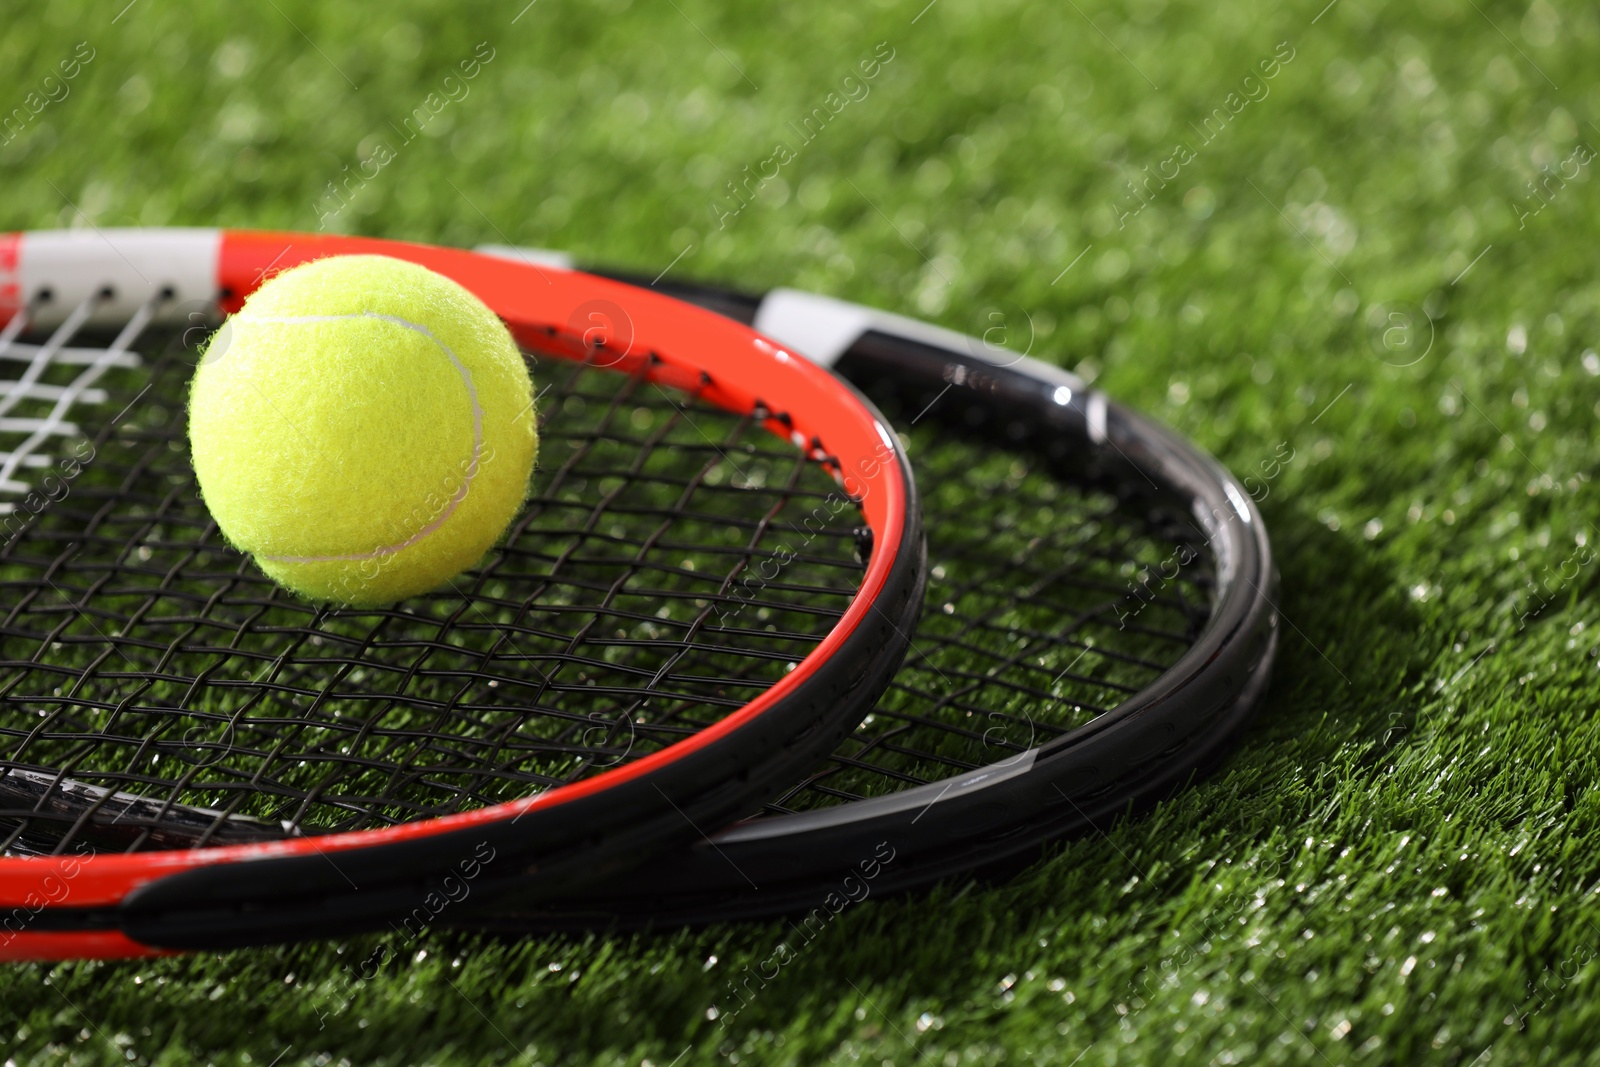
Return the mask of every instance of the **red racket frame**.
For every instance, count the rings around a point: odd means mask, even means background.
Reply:
[[[666,386],[693,389],[714,405],[747,412],[761,405],[785,414],[768,422],[770,431],[837,457],[851,457],[839,474],[846,490],[859,499],[880,546],[899,546],[905,531],[909,494],[893,456],[898,448],[891,432],[857,394],[809,360],[729,319],[647,290],[575,271],[517,263],[456,249],[367,238],[252,231],[211,231],[219,240],[214,300],[230,314],[268,277],[301,263],[334,255],[379,254],[410,260],[452,278],[476,294],[505,321],[520,344],[537,351],[581,358],[588,349],[568,326],[582,307],[600,299],[615,304],[631,319],[632,341],[624,360],[648,364],[646,375]],[[161,951],[116,931],[9,931],[4,920],[57,906],[115,908],[133,891],[162,878],[218,864],[267,864],[286,858],[335,855],[474,829],[596,795],[670,765],[734,733],[804,685],[866,619],[896,560],[894,551],[873,551],[857,594],[834,629],[790,672],[747,705],[697,733],[647,756],[535,796],[455,815],[388,828],[208,849],[86,856],[0,857],[0,959],[142,956]],[[30,241],[36,234],[0,235],[0,328],[23,309],[40,282],[30,274]]]

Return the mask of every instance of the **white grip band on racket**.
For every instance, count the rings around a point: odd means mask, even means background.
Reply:
[[[481,254],[535,266],[569,270],[577,269],[571,254],[554,250],[496,244],[483,244],[475,247],[474,251]]]
[[[185,309],[214,305],[218,295],[217,268],[221,245],[221,231],[209,228],[188,229],[90,229],[28,232],[20,238],[16,269],[20,303],[31,310],[31,320],[38,326],[58,325],[85,302],[94,302],[87,321],[91,325],[126,322],[140,308],[156,298],[169,313],[159,317],[182,321]]]

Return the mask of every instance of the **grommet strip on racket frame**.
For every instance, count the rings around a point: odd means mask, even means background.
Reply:
[[[511,871],[534,887],[567,888],[697,838],[777,794],[848,735],[899,667],[921,603],[926,561],[915,491],[902,448],[873,407],[839,379],[741,324],[662,295],[606,279],[456,250],[372,239],[210,230],[88,230],[0,236],[0,835],[0,958],[112,957],[358,931]],[[312,259],[350,253],[386,254],[425,265],[467,286],[503,319],[534,365],[543,446],[528,505],[497,550],[442,591],[373,611],[315,607],[277,588],[221,539],[194,485],[185,439],[187,385],[204,339],[269,274]]]
[[[560,900],[524,895],[514,883],[487,890],[443,923],[506,932],[691,924],[834,909],[863,896],[915,889],[959,874],[1025,861],[1045,842],[1108,824],[1131,809],[1164,798],[1223,755],[1264,696],[1277,646],[1276,573],[1263,519],[1240,481],[1195,445],[1058,368],[931,324],[819,295],[783,288],[757,297],[721,287],[668,281],[655,287],[747,323],[844,376],[866,392],[910,439],[930,542],[928,601],[900,675],[858,731],[801,784],[759,813],[681,851]],[[571,262],[561,253],[490,246],[483,251],[555,265]]]

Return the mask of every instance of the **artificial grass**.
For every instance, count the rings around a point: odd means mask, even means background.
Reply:
[[[0,44],[0,107],[21,107],[83,40],[93,52],[59,98],[0,135],[1,227],[224,224],[338,230],[450,243],[507,242],[563,247],[596,261],[719,279],[813,288],[983,332],[997,311],[1017,337],[1031,320],[1035,348],[1193,436],[1257,486],[1281,564],[1286,638],[1268,705],[1222,772],[1110,835],[1067,843],[1011,881],[854,905],[810,942],[781,922],[661,936],[495,941],[432,933],[134,963],[11,967],[0,973],[0,1042],[15,1063],[881,1063],[1584,1062],[1596,1046],[1600,849],[1595,844],[1600,745],[1590,724],[1600,684],[1592,610],[1600,294],[1590,274],[1600,215],[1584,148],[1600,143],[1596,12],[1577,4],[1313,2],[1263,13],[1255,6],[953,1],[734,8],[704,2],[350,7],[278,0],[255,11],[139,3],[56,4],[11,17]],[[727,986],[782,945],[794,956],[736,1017]],[[746,206],[726,187],[782,156],[792,155]],[[406,127],[431,92],[448,102]],[[369,171],[332,200],[326,185]]]

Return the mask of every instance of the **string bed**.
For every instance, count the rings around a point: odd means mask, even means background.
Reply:
[[[27,335],[19,315],[0,336],[0,656],[0,848],[9,854],[148,850],[377,827],[481,807],[573,781],[668,746],[743,706],[785,675],[826,635],[858,589],[870,544],[858,506],[842,493],[830,467],[763,427],[768,411],[735,414],[600,364],[529,356],[541,426],[541,454],[528,505],[497,550],[442,590],[380,611],[316,607],[276,587],[222,539],[199,496],[187,456],[185,396],[203,334],[152,331],[148,305],[114,333],[87,333],[88,303],[50,334]]]
[[[823,767],[768,806],[771,813],[789,813],[887,794],[1006,760],[1082,726],[1151,683],[1191,647],[1210,617],[1215,587],[1212,555],[1190,516],[1179,509],[1061,478],[1037,455],[953,420],[916,420],[927,399],[898,394],[891,379],[879,379],[866,390],[896,425],[911,427],[904,437],[917,479],[928,533],[930,574],[924,609],[904,666],[873,712]]]

